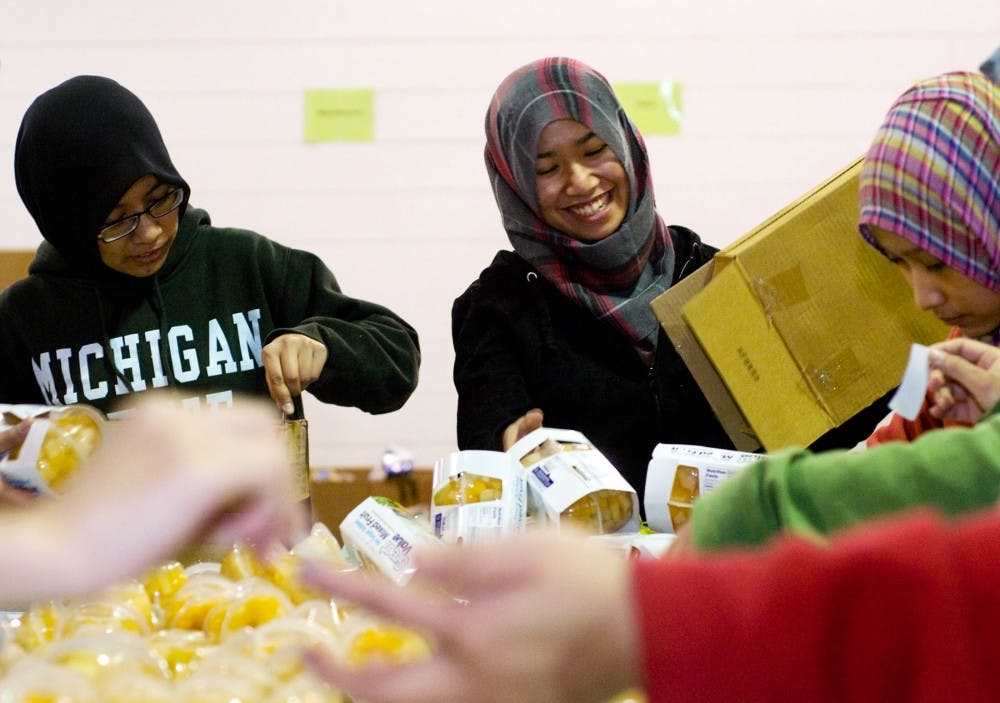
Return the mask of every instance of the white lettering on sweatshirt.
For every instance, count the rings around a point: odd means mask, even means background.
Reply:
[[[230,329],[236,331],[238,360],[229,343],[222,323],[216,317],[208,321],[203,349],[208,359],[200,360],[196,334],[190,325],[176,325],[167,330],[166,337],[171,372],[176,382],[182,384],[197,380],[202,374],[211,377],[248,371],[262,367],[260,324],[260,309],[232,314]],[[80,402],[80,392],[86,401],[105,399],[109,393],[109,382],[93,383],[91,370],[100,367],[105,356],[105,349],[99,341],[82,345],[79,349],[59,348],[54,353],[57,364],[52,363],[53,353],[43,352],[31,360],[33,372],[47,404],[58,405]],[[157,328],[141,332],[109,338],[110,355],[121,376],[114,381],[114,394],[121,395],[146,390],[150,383],[157,389],[170,384],[164,368],[160,345],[161,333]],[[231,405],[231,392],[227,391],[208,401],[210,405]],[[144,365],[152,369],[152,378],[147,379],[142,376]],[[75,380],[74,367],[78,374],[79,392]],[[65,389],[60,398],[59,386]]]

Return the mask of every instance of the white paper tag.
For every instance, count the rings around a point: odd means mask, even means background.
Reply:
[[[912,420],[916,418],[923,404],[926,394],[929,377],[929,351],[926,346],[919,344],[912,344],[908,362],[901,383],[889,404],[889,408],[908,420]]]

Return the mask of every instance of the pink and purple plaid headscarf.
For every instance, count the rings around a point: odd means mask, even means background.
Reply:
[[[644,360],[651,361],[660,325],[649,302],[672,284],[674,253],[669,233],[655,209],[645,144],[602,75],[578,61],[566,58],[545,58],[526,65],[511,73],[499,86],[489,106],[486,121],[486,165],[505,228],[514,250],[570,299],[611,324],[628,338]],[[537,212],[535,175],[538,140],[544,128],[552,121],[571,118],[587,126],[613,150],[629,178],[630,202],[621,228],[599,242],[582,243],[546,224]]]
[[[980,73],[953,72],[918,82],[894,102],[865,157],[860,176],[860,230],[865,239],[874,245],[869,226],[876,226],[904,238],[933,255],[944,264],[992,291],[1000,292],[1000,89]]]

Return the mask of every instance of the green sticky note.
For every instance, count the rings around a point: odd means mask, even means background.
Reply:
[[[374,141],[374,91],[370,89],[311,89],[305,91],[305,121],[304,138],[306,142],[357,141]]]
[[[626,113],[643,136],[656,135],[680,135],[682,119],[681,102],[682,92],[680,83],[669,81],[644,83],[616,83],[613,87]]]

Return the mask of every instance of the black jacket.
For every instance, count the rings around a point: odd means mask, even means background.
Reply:
[[[500,251],[491,264],[452,306],[452,328],[455,351],[454,381],[459,395],[457,432],[459,449],[501,450],[503,429],[531,408],[542,408],[545,426],[581,431],[601,450],[638,492],[642,502],[647,466],[656,443],[683,443],[733,448],[692,376],[661,329],[653,369],[645,367],[629,342],[610,326],[569,300],[514,252]],[[710,260],[716,250],[700,241],[695,233],[683,227],[670,226],[676,254],[674,283]]]
[[[316,255],[284,246],[248,230],[213,227],[207,212],[189,206],[163,266],[155,276],[135,280],[128,289],[89,276],[44,241],[26,277],[0,293],[0,363],[6,371],[0,378],[0,402],[60,405],[84,402],[110,413],[133,404],[133,394],[170,386],[190,406],[230,405],[234,395],[268,396],[261,349],[281,333],[297,332],[324,343],[329,354],[321,376],[307,390],[323,402],[356,407],[371,413],[385,413],[401,407],[416,386],[420,356],[417,335],[413,328],[385,307],[343,294],[333,273]]]

